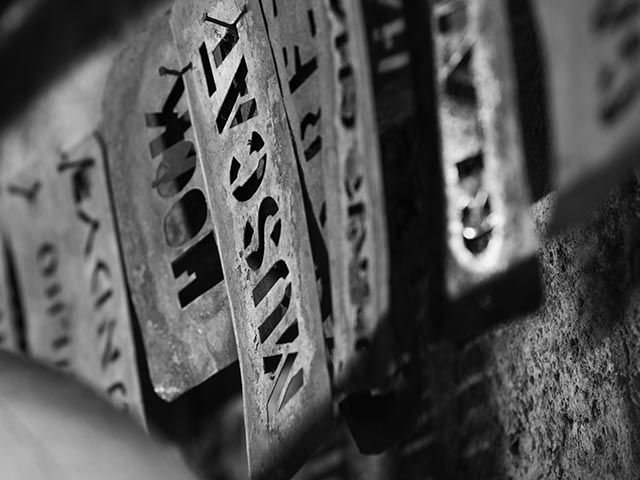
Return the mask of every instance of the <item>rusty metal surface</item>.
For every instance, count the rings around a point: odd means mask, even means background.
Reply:
[[[205,191],[205,184],[201,165],[197,162],[194,136],[180,64],[174,44],[167,12],[157,17],[149,29],[117,57],[107,83],[104,99],[104,121],[101,127],[109,154],[109,170],[120,237],[132,299],[140,322],[153,384],[159,397],[170,400],[203,381],[237,359],[228,299],[214,232],[216,217],[212,217]]]
[[[3,199],[2,212],[3,229],[8,236],[15,261],[26,325],[26,350],[28,354],[77,376],[100,391],[116,405],[129,411],[143,424],[144,415],[128,306],[127,292],[119,254],[107,185],[103,145],[97,136],[92,136],[71,151],[62,153],[46,142],[31,144],[19,141],[4,141],[2,155],[19,155],[25,163],[3,181],[3,190],[7,193]]]
[[[327,210],[327,235],[331,259],[332,294],[334,318],[334,349],[333,353],[334,381],[340,391],[353,391],[375,382],[375,377],[385,371],[366,373],[365,360],[380,321],[387,312],[389,297],[387,280],[388,260],[383,188],[381,179],[380,156],[371,101],[371,88],[367,82],[367,60],[359,54],[354,38],[357,34],[350,26],[346,2],[326,0],[325,8],[327,35],[325,47],[329,64],[323,71],[323,93],[324,135],[328,158],[324,170]],[[379,350],[374,353],[384,358],[384,353]]]
[[[640,61],[637,38],[640,31],[640,10],[636,1],[610,2],[598,0],[557,2],[552,0],[539,0],[533,3],[546,62],[547,81],[549,88],[549,117],[551,125],[554,185],[561,194],[557,207],[558,211],[553,230],[566,226],[584,217],[612,184],[636,161],[640,145],[636,129],[640,119],[639,85],[640,81]]]
[[[250,474],[252,478],[289,478],[328,435],[332,425],[331,392],[309,236],[306,227],[303,198],[290,134],[259,2],[211,2],[200,0],[192,2],[179,2],[174,7],[172,25],[182,64],[191,66],[183,75],[187,86],[200,157],[207,180],[207,191],[217,223],[216,229],[231,306],[241,369]]]
[[[506,10],[500,2],[469,2],[470,23],[459,43],[468,52],[458,57],[461,64],[466,55],[471,55],[467,66],[472,92],[470,98],[452,94],[449,88],[454,69],[441,60],[441,66],[447,73],[440,84],[441,108],[444,130],[443,166],[446,181],[448,226],[447,230],[448,256],[446,275],[447,294],[452,305],[449,313],[448,328],[454,336],[470,336],[514,315],[535,309],[541,300],[541,289],[536,258],[538,243],[529,212],[531,199],[520,127],[512,49],[509,45],[508,19]]]

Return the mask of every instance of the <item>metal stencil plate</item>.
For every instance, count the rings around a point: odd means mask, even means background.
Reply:
[[[251,478],[289,478],[327,436],[332,424],[331,393],[314,268],[296,160],[259,2],[216,2],[198,1],[177,3],[174,8],[172,25],[182,63],[191,67],[183,74],[189,95],[193,122],[214,216],[218,219],[216,229],[232,311],[241,369],[250,472]]]
[[[27,353],[78,376],[101,391],[115,404],[130,411],[143,424],[144,415],[128,306],[128,297],[120,260],[106,178],[103,144],[98,136],[92,136],[68,153],[57,153],[50,147],[23,144],[10,153],[23,156],[25,163],[7,179],[4,188],[7,193],[3,203],[3,223],[8,233],[15,261],[25,318]]]
[[[117,57],[107,82],[104,100],[104,122],[101,128],[109,154],[109,171],[126,270],[133,301],[142,330],[152,382],[158,395],[168,401],[205,380],[237,359],[229,306],[214,230],[216,218],[212,216],[205,189],[202,168],[198,161],[182,71],[174,44],[167,12],[156,18],[149,28]]]
[[[415,422],[419,401],[420,375],[418,365],[423,334],[431,324],[432,298],[436,289],[430,284],[443,252],[433,246],[443,233],[439,217],[442,213],[439,197],[443,182],[438,173],[437,130],[437,112],[430,103],[427,109],[423,103],[433,96],[431,76],[433,71],[430,56],[420,57],[416,54],[422,41],[428,47],[429,17],[426,11],[412,16],[407,13],[409,6],[415,8],[415,2],[371,0],[362,0],[357,2],[343,2],[354,52],[356,92],[364,97],[358,105],[368,109],[363,112],[366,148],[368,161],[379,163],[379,188],[376,184],[374,167],[370,183],[371,195],[381,200],[385,223],[386,252],[381,270],[388,294],[382,297],[388,307],[380,319],[370,344],[371,362],[367,362],[368,378],[374,380],[374,388],[351,395],[341,403],[340,408],[362,452],[371,453],[384,451],[410,430]],[[415,73],[421,69],[429,74],[418,81]],[[370,146],[377,143],[379,154]],[[415,32],[427,32],[423,38]]]
[[[357,53],[353,37],[358,34],[350,29],[345,2],[326,0],[325,5],[327,36],[328,67],[323,70],[323,110],[325,118],[324,139],[328,153],[324,168],[327,209],[327,236],[331,259],[331,271],[334,320],[334,381],[340,390],[351,391],[375,384],[375,372],[366,373],[365,359],[380,321],[386,313],[388,306],[388,288],[386,280],[388,258],[384,206],[384,198],[380,167],[380,154],[370,98],[370,89],[366,87],[368,65]],[[383,356],[383,351],[377,350],[374,355]]]
[[[261,0],[260,4],[277,72],[288,124],[293,135],[296,165],[299,176],[311,247],[328,351],[332,352],[334,344],[332,310],[332,294],[330,270],[331,251],[327,242],[327,212],[326,195],[332,195],[333,191],[325,192],[324,172],[330,160],[326,132],[328,118],[323,110],[323,89],[330,86],[323,83],[323,75],[329,67],[330,51],[326,44],[327,33],[326,12],[322,3],[310,0]]]
[[[0,349],[10,351],[15,351],[18,347],[18,340],[15,322],[15,314],[13,310],[12,299],[12,290],[10,286],[5,244],[5,239],[3,235],[0,235]],[[4,199],[4,195],[0,193],[0,204]]]

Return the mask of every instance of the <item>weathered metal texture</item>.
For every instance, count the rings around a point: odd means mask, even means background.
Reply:
[[[381,186],[371,192],[382,201],[386,224],[388,270],[383,278],[388,288],[388,310],[384,312],[371,345],[372,360],[378,361],[379,378],[383,379],[369,392],[360,392],[341,403],[341,410],[361,450],[369,453],[383,451],[413,428],[419,402],[420,374],[417,364],[425,334],[430,330],[441,280],[435,280],[441,268],[443,228],[442,219],[442,179],[440,173],[437,132],[437,112],[434,101],[434,86],[428,5],[409,2],[388,2],[373,0],[364,0],[359,2],[344,2],[353,41],[357,91],[363,98],[359,105],[371,104],[371,110],[363,112],[365,124],[365,141],[369,144],[378,143],[380,150],[379,162]],[[389,352],[390,356],[378,355],[378,351]],[[376,156],[371,156],[368,161],[376,161]]]
[[[323,91],[333,88],[334,83],[324,83],[326,73],[330,66],[332,52],[328,47],[328,29],[325,5],[321,2],[309,0],[261,0],[260,3],[287,117],[287,123],[293,137],[296,165],[299,174],[317,284],[323,324],[328,351],[331,355],[340,332],[334,331],[331,270],[329,259],[333,257],[328,237],[330,227],[326,225],[328,212],[326,196],[335,195],[335,188],[325,192],[324,172],[330,159],[331,140],[326,134],[329,119],[323,101]],[[335,369],[341,359],[332,357],[333,364]]]
[[[82,259],[77,286],[81,298],[91,299],[82,305],[91,309],[82,313],[85,322],[79,324],[74,363],[74,371],[107,394],[109,398],[117,404],[126,404],[140,421],[144,421],[144,411],[139,381],[132,322],[129,307],[129,297],[117,239],[115,222],[107,179],[105,151],[103,140],[96,133],[64,155],[57,168],[65,191],[73,197],[76,216],[72,227],[83,233],[74,244],[75,259]]]
[[[378,455],[374,456],[361,454],[353,440],[346,426],[341,421],[329,440],[317,450],[311,458],[292,480],[387,480],[396,477],[391,469],[392,465],[388,456],[384,455]]]
[[[555,186],[560,193],[553,230],[569,225],[585,215],[613,182],[637,160],[640,144],[637,128],[640,121],[640,58],[638,54],[640,27],[640,8],[636,1],[577,0],[558,2],[551,0],[538,0],[533,3],[543,47],[549,91],[549,118],[551,123]]]
[[[12,302],[12,296],[14,293],[11,287],[7,262],[5,243],[5,238],[0,234],[0,349],[10,351],[15,351],[18,347],[18,333],[16,330],[16,320]],[[4,200],[6,193],[0,192],[0,205]]]
[[[345,2],[325,0],[324,5],[326,36],[324,50],[330,53],[322,57],[328,64],[322,70],[323,147],[327,152],[327,159],[324,165],[325,190],[327,210],[327,233],[331,262],[331,279],[334,322],[334,383],[340,391],[353,391],[375,383],[376,376],[386,375],[383,367],[366,373],[367,354],[375,355],[382,363],[389,353],[379,347],[375,352],[369,348],[373,342],[379,324],[387,312],[389,297],[387,280],[388,268],[387,234],[386,229],[379,146],[377,140],[375,120],[371,100],[371,87],[367,85],[367,59],[360,56],[354,45],[354,32],[350,30]]]
[[[103,143],[97,136],[92,136],[70,152],[61,154],[46,146],[15,142],[3,154],[20,155],[25,164],[5,180],[2,213],[3,227],[8,234],[15,261],[26,326],[26,350],[28,354],[76,375],[99,390],[116,405],[127,410],[143,424],[144,416],[128,302],[128,296],[120,259],[106,177]]]
[[[43,147],[39,154],[49,161],[37,163],[35,148],[29,161],[26,145],[13,148],[3,148],[3,155],[20,155],[24,160],[23,167],[15,173],[6,175],[2,189],[6,192],[2,204],[2,222],[15,263],[19,291],[22,299],[25,319],[25,343],[33,356],[70,371],[73,355],[72,330],[78,311],[77,303],[83,301],[72,290],[76,284],[76,273],[72,262],[73,236],[82,233],[68,227],[75,215],[71,196],[63,190],[54,166],[55,153],[50,151],[47,156]]]
[[[457,30],[464,29],[467,23],[467,6],[468,0],[432,0],[433,8],[433,13],[436,20],[435,24],[440,34],[441,33],[448,33],[453,30]]]
[[[550,195],[532,205],[532,215],[542,244],[539,253],[547,300],[539,310],[466,343],[440,345],[431,351],[427,365],[429,382],[424,393],[423,415],[412,438],[401,447],[395,478],[401,480],[467,478],[541,478],[559,480],[570,478],[635,479],[640,475],[640,464],[637,455],[640,421],[640,319],[638,311],[640,296],[638,243],[640,239],[640,185],[631,178],[609,190],[604,201],[586,221],[559,235],[548,239],[547,231],[553,218],[555,195]]]
[[[470,36],[473,40],[472,74],[476,103],[467,118],[477,119],[481,144],[475,152],[460,157],[461,148],[445,148],[443,158],[448,203],[447,208],[448,221],[447,236],[449,250],[446,273],[447,294],[451,305],[447,327],[455,337],[470,336],[510,316],[535,309],[541,300],[541,288],[536,257],[538,243],[529,212],[531,201],[521,135],[517,99],[517,88],[509,39],[507,12],[502,2],[475,2],[470,2]],[[458,122],[445,122],[446,127],[454,127],[444,136],[467,136],[468,121],[464,117]],[[452,108],[443,106],[443,116],[451,115]],[[440,95],[446,95],[444,84]]]
[[[207,190],[217,223],[216,228],[231,306],[241,369],[250,474],[252,478],[289,478],[328,435],[332,425],[331,392],[314,269],[301,189],[292,142],[259,1],[245,3],[198,1],[180,2],[174,6],[172,25],[182,63],[191,67],[184,73],[201,160],[207,179]]]
[[[168,401],[203,381],[237,359],[228,299],[214,231],[214,224],[206,195],[202,166],[198,163],[182,71],[173,40],[168,17],[166,12],[156,18],[150,28],[117,57],[107,82],[104,100],[104,120],[102,128],[109,154],[109,170],[126,270],[133,301],[140,323],[147,354],[151,379],[159,396]]]

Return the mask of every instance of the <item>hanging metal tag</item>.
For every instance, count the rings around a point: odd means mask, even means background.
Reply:
[[[532,3],[543,48],[546,78],[549,91],[549,115],[551,130],[554,186],[559,192],[556,217],[551,228],[554,232],[583,218],[603,196],[607,189],[637,162],[640,149],[640,138],[637,133],[640,116],[640,44],[640,6],[636,0],[613,1],[603,0],[573,0],[567,1],[539,0]]]
[[[251,478],[289,478],[327,436],[332,426],[331,393],[314,268],[299,175],[279,85],[259,1],[211,3],[205,0],[191,2],[178,2],[174,8],[172,24],[182,64],[187,66],[184,77],[189,95],[193,122],[214,217],[218,219],[217,234],[232,310],[241,369],[250,472]]]
[[[355,32],[351,31],[345,2],[325,0],[324,18],[321,24],[326,29],[324,54],[319,58],[327,64],[321,71],[322,79],[323,147],[327,153],[324,165],[325,190],[327,211],[327,238],[330,255],[334,325],[334,348],[333,353],[334,379],[338,392],[351,392],[374,386],[388,374],[384,365],[390,363],[388,343],[377,341],[376,350],[372,349],[380,323],[387,313],[389,300],[387,239],[380,159],[374,115],[368,91],[362,88],[364,64],[354,43]]]
[[[12,152],[25,160],[18,171],[8,177],[4,186],[3,223],[9,235],[16,266],[26,325],[26,353],[78,376],[104,393],[116,405],[129,411],[143,424],[144,416],[126,288],[122,271],[106,178],[103,144],[98,136],[92,136],[74,150],[60,155],[42,146],[23,144]]]
[[[531,199],[520,127],[515,74],[509,40],[507,13],[500,2],[472,1],[470,5],[468,34],[473,45],[470,63],[472,98],[458,98],[448,92],[446,76],[441,87],[441,113],[444,117],[443,169],[446,181],[448,226],[447,237],[449,251],[446,272],[447,293],[451,306],[445,327],[449,334],[457,338],[472,336],[511,316],[531,311],[537,307],[542,297],[536,254],[538,242],[529,211]],[[455,70],[443,65],[441,69],[451,74]]]
[[[328,154],[330,146],[325,135],[329,118],[323,104],[323,90],[334,85],[323,83],[325,73],[329,66],[330,56],[327,39],[326,11],[321,2],[310,0],[260,0],[260,5],[277,72],[289,129],[292,133],[297,171],[299,175],[309,235],[328,354],[332,354],[335,340],[332,313],[332,296],[330,259],[332,255],[327,224],[327,196],[334,192],[325,192],[324,172],[330,159]]]
[[[202,168],[199,164],[185,89],[185,70],[180,67],[169,23],[167,12],[155,19],[151,26],[117,57],[108,80],[104,100],[104,122],[101,128],[109,154],[109,171],[128,281],[146,347],[151,379],[158,395],[169,401],[202,382],[237,359],[228,299],[213,224],[225,218],[212,216],[205,189]]]
[[[9,173],[4,177],[2,211],[3,229],[8,234],[9,247],[14,259],[19,291],[24,310],[27,353],[56,366],[70,370],[73,351],[71,347],[71,341],[73,321],[70,315],[76,315],[75,303],[78,299],[69,290],[75,282],[73,266],[68,260],[71,256],[71,242],[62,242],[69,222],[75,214],[71,199],[62,189],[59,181],[56,186],[55,157],[49,152],[48,163],[25,162],[20,170]],[[25,157],[27,148],[22,145],[13,149],[4,149],[3,154]]]

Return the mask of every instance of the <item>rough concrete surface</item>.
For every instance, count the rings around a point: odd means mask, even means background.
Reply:
[[[638,309],[640,299],[638,242],[640,213],[639,188],[633,179],[611,190],[602,206],[583,224],[555,238],[545,240],[539,252],[545,288],[545,303],[536,313],[512,322],[465,345],[432,347],[427,373],[431,383],[425,394],[425,412],[416,433],[395,452],[398,478],[601,479],[640,479],[637,454],[640,356]],[[532,208],[538,232],[543,236],[552,210],[552,197],[547,196]]]

